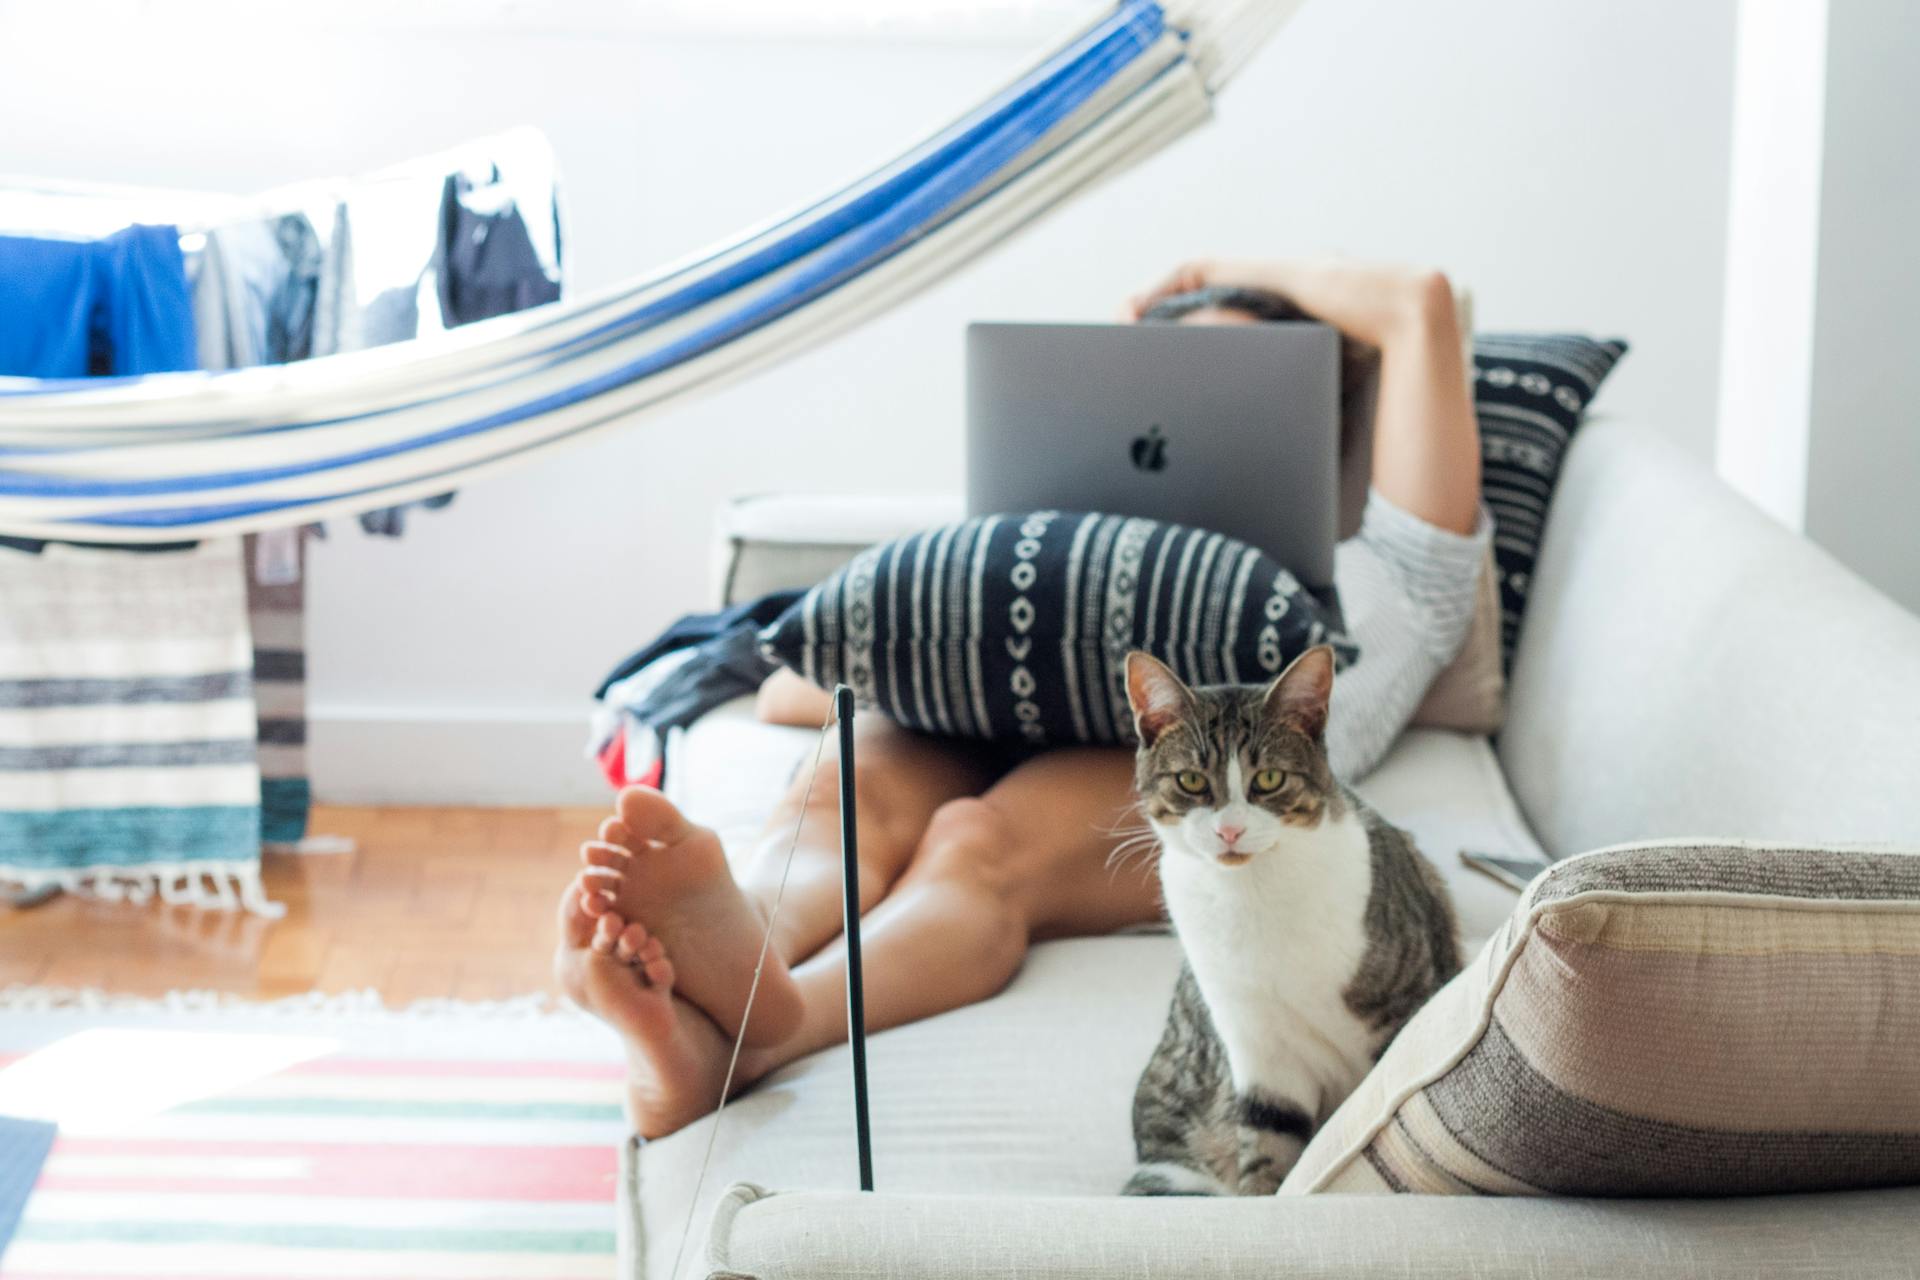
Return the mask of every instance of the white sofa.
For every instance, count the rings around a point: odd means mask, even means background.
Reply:
[[[1114,1195],[1133,1165],[1129,1112],[1134,1084],[1160,1029],[1178,965],[1177,942],[1161,933],[1040,944],[1006,992],[985,1003],[870,1038],[876,1194],[857,1193],[846,1050],[819,1053],[769,1078],[724,1113],[681,1275],[774,1277],[1577,1276],[1920,1276],[1920,1189],[1716,1201],[1606,1201],[1393,1197],[1134,1200]],[[1573,852],[1640,837],[1696,835],[1920,841],[1920,622],[1764,517],[1662,441],[1617,422],[1592,422],[1575,441],[1550,518],[1513,673],[1508,724],[1496,742],[1415,729],[1358,789],[1413,834],[1450,882],[1471,947],[1501,922],[1515,895],[1458,862],[1458,850]],[[731,598],[815,580],[859,545],[945,516],[941,503],[750,501],[733,511],[722,579]],[[726,830],[754,828],[813,737],[757,724],[740,703],[717,712],[670,745],[670,789],[697,816]],[[623,1267],[634,1280],[668,1277],[713,1118],[664,1140],[630,1147],[623,1164]]]

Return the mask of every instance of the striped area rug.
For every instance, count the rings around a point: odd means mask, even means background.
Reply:
[[[380,1013],[367,998],[235,1008],[214,1000],[31,1009],[54,1001],[17,991],[0,995],[0,1111],[54,1117],[62,1129],[0,1268],[4,1280],[103,1280],[107,1277],[404,1280],[415,1278],[601,1280],[615,1273],[615,1173],[624,1128],[617,1042],[582,1014],[439,1003],[421,1012]]]

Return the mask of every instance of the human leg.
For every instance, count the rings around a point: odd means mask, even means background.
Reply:
[[[977,745],[912,732],[877,714],[856,717],[854,791],[862,914],[876,907],[903,873],[939,807],[955,799],[978,794],[992,782],[996,768]],[[837,737],[826,744],[818,771],[807,786],[812,755],[765,823],[739,878],[743,891],[768,913],[784,879],[786,886],[774,932],[774,949],[790,966],[807,959],[842,931],[842,887],[840,771]]]
[[[940,806],[893,891],[862,919],[865,1009],[869,1030],[884,1030],[982,1000],[1000,991],[1018,970],[1033,939],[1105,933],[1162,918],[1151,845],[1138,843],[1132,804],[1132,754],[1123,749],[1061,749],[1022,763],[977,798],[963,797]],[[792,1059],[842,1041],[846,1034],[846,951],[839,938],[793,971],[804,1012],[792,1038],[743,1056],[743,1066],[756,1078]]]

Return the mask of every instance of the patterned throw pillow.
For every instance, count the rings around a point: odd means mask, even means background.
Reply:
[[[1331,602],[1323,602],[1270,557],[1225,535],[1148,519],[1043,510],[1025,515],[986,516],[929,530],[869,548],[812,590],[761,635],[769,655],[824,688],[842,682],[901,724],[938,734],[1045,745],[1067,743],[1131,743],[1134,739],[1123,674],[1124,655],[1145,648],[1196,684],[1269,680],[1305,648],[1333,642],[1344,664],[1355,656]]]
[[[1332,1192],[1618,1196],[1732,1195],[1856,1188],[1920,1182],[1920,853],[1694,840],[1616,847],[1564,861],[1541,875],[1482,953],[1409,1022],[1366,1078],[1314,1138],[1281,1188],[1281,1194]]]
[[[1574,334],[1481,334],[1475,336],[1473,353],[1474,399],[1482,443],[1484,496],[1495,523],[1494,553],[1499,573],[1502,615],[1501,642],[1503,669],[1510,669],[1550,503],[1567,446],[1598,389],[1628,348],[1622,340],[1600,341]]]

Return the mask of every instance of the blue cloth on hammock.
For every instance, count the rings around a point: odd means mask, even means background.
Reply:
[[[194,323],[177,229],[170,226],[131,226],[100,240],[74,241],[0,235],[0,375],[63,378],[179,371],[197,368]]]

